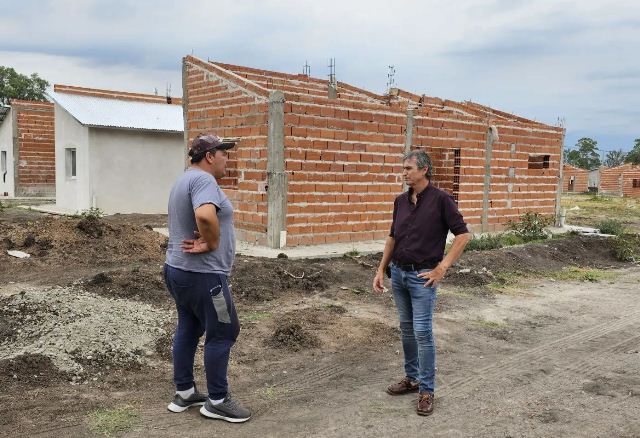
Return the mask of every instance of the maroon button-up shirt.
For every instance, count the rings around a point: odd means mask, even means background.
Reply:
[[[434,267],[443,259],[446,240],[449,230],[455,235],[463,234],[468,232],[466,224],[453,198],[445,192],[430,184],[418,195],[416,205],[411,202],[412,188],[397,197],[394,202],[393,220],[390,232],[390,236],[396,241],[392,255],[392,261],[398,264],[428,264]]]

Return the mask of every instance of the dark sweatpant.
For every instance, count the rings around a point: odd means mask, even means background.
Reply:
[[[226,275],[190,272],[164,265],[164,281],[176,303],[178,322],[173,345],[174,382],[178,391],[190,389],[194,383],[193,370],[194,358],[199,339],[205,333],[204,361],[209,398],[222,400],[227,394],[228,389],[227,378],[227,371],[230,350],[238,336],[240,327],[235,307],[229,289]]]

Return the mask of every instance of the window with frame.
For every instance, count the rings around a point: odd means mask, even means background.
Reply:
[[[77,175],[76,170],[76,148],[65,148],[65,170],[66,170],[65,174],[68,179],[75,179]]]
[[[633,179],[632,182],[632,187],[635,188],[640,188],[640,179]]]

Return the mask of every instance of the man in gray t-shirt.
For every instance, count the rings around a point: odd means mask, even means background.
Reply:
[[[174,381],[177,392],[168,407],[171,412],[182,412],[193,406],[202,406],[199,411],[203,416],[233,422],[245,422],[252,414],[228,393],[227,372],[230,349],[236,341],[240,328],[239,322],[227,280],[233,265],[235,253],[235,234],[233,222],[233,206],[215,180],[225,175],[228,149],[235,145],[231,142],[224,142],[217,136],[200,134],[193,142],[190,149],[191,165],[175,183],[170,193],[168,209],[169,239],[164,270],[165,283],[176,303],[178,321],[173,346]],[[204,357],[208,396],[198,392],[193,378],[193,364],[199,338],[205,334]]]

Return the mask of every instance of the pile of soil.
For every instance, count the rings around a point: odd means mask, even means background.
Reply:
[[[320,341],[318,337],[304,329],[299,323],[293,322],[286,322],[278,326],[271,337],[267,341],[267,345],[279,349],[285,349],[291,351],[299,351],[319,347],[320,345]]]
[[[561,238],[551,239],[542,243],[514,246],[494,250],[465,252],[454,268],[448,272],[443,284],[464,287],[483,286],[500,279],[495,274],[506,273],[541,274],[559,271],[566,267],[573,266],[588,268],[616,268],[628,266],[628,262],[621,262],[616,259],[614,252],[615,241],[611,238],[596,236],[569,236]]]
[[[17,386],[27,388],[44,387],[53,385],[60,381],[68,380],[71,376],[67,373],[59,370],[53,363],[50,357],[40,354],[34,354],[26,353],[10,359],[0,360],[0,387],[5,388]]]
[[[112,224],[101,219],[80,219],[53,217],[43,217],[33,221],[19,222],[8,222],[0,221],[0,250],[0,265],[7,268],[0,271],[0,281],[46,281],[54,282],[64,275],[64,270],[51,275],[52,268],[59,267],[69,268],[122,265],[149,264],[161,264],[164,260],[165,237],[142,226],[123,224]],[[18,259],[5,253],[10,249],[16,249],[32,254],[29,259]]]
[[[297,291],[309,294],[325,290],[331,285],[340,282],[342,278],[339,264],[334,260],[323,259],[311,260],[291,260],[282,258],[274,259],[267,259],[239,257],[236,261],[230,280],[232,291],[235,299],[250,303],[256,303],[270,301],[286,295],[289,291]]]
[[[88,291],[107,297],[123,298],[132,300],[145,302],[157,306],[173,306],[173,301],[165,286],[163,278],[161,264],[153,267],[146,266],[100,272],[83,280],[82,285]]]
[[[166,334],[162,328],[169,317],[165,312],[142,303],[133,304],[126,300],[103,298],[72,287],[37,288],[29,287],[0,301],[0,317],[14,326],[11,337],[0,340],[0,361],[13,360],[22,356],[37,355],[48,357],[56,368],[66,375],[73,375],[72,380],[80,380],[95,372],[100,372],[110,366],[130,369],[147,363],[147,356],[154,354],[155,341]]]

